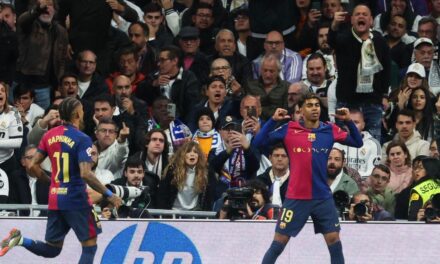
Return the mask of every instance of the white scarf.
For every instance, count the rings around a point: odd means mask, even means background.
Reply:
[[[358,65],[358,70],[357,74],[358,78],[356,90],[357,93],[373,93],[373,80],[374,74],[382,70],[383,68],[376,55],[374,47],[373,39],[373,35],[370,31],[368,39],[364,41],[358,37],[352,27],[352,33],[355,38],[362,44],[361,53],[361,59]]]

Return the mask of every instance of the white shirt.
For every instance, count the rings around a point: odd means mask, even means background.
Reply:
[[[78,94],[81,99],[82,97],[85,93],[89,87],[91,82],[92,81],[84,82],[78,81]]]
[[[7,113],[4,112],[0,113],[0,164],[4,162],[13,156],[15,148],[19,148],[21,146],[23,135],[23,128],[20,114],[14,109],[13,111],[12,109]]]

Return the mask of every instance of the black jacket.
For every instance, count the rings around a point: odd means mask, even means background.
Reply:
[[[269,167],[264,173],[257,176],[257,178],[267,185],[269,190],[272,195],[273,193],[273,183],[270,177],[269,172],[271,171],[272,167]],[[280,194],[282,202],[284,202],[285,196],[288,186],[289,179],[288,181],[287,179],[280,187]]]
[[[212,56],[210,58],[210,62],[211,62],[218,58],[223,58],[227,60],[231,66],[232,68],[232,74],[236,79],[242,86],[245,84],[248,79],[253,79],[252,74],[252,63],[244,56],[240,54],[239,54],[237,50],[233,55],[234,56],[223,57],[216,53]]]
[[[338,102],[353,102],[361,104],[364,103],[381,104],[382,102],[383,95],[387,94],[390,82],[390,57],[388,45],[380,33],[373,31],[373,39],[372,39],[377,57],[384,69],[374,75],[373,86],[373,93],[356,93],[357,81],[357,71],[361,56],[361,49],[362,45],[353,35],[350,28],[333,31],[330,27],[328,37],[328,43],[335,51],[338,62],[338,79],[336,89],[336,97],[338,98]]]

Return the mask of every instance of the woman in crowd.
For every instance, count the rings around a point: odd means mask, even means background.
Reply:
[[[431,158],[424,156],[419,156],[413,161],[414,186],[411,190],[410,194],[408,216],[408,221],[420,220],[425,219],[424,209],[431,200],[434,195],[440,195],[440,161],[437,159]]]
[[[414,111],[416,118],[416,129],[420,134],[424,140],[428,140],[428,141],[432,139],[433,131],[433,108],[432,106],[433,98],[430,93],[427,89],[420,87],[413,89],[407,106],[408,109],[412,109]]]
[[[17,161],[14,155],[14,150],[20,147],[22,142],[23,136],[23,126],[20,115],[17,110],[12,108],[8,103],[9,90],[9,86],[4,82],[0,81],[0,168],[9,176],[18,166]],[[6,185],[4,189],[8,188],[7,182]]]
[[[392,141],[387,147],[386,151],[387,157],[386,162],[390,169],[390,181],[388,187],[393,190],[396,194],[400,192],[411,184],[412,178],[411,157],[409,151],[404,142],[398,141]]]
[[[403,109],[407,107],[408,103],[410,100],[413,90],[420,87],[424,89],[429,90],[429,86],[427,81],[425,77],[426,75],[423,65],[418,63],[414,63],[409,66],[405,76],[399,88],[392,91],[389,96],[389,105],[387,109],[384,117],[386,122],[385,124],[391,138],[395,133],[395,124],[397,117],[398,112]]]
[[[157,207],[163,209],[190,210],[210,210],[210,199],[207,191],[208,187],[208,170],[206,158],[199,145],[195,141],[190,141],[180,147],[171,159],[169,164],[164,171],[165,178],[160,181],[157,197]]]

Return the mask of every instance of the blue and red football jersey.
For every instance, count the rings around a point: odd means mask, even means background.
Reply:
[[[38,151],[44,155],[48,156],[51,162],[52,173],[51,176],[51,182],[49,194],[49,210],[74,210],[87,208],[91,206],[91,202],[86,191],[86,183],[81,179],[79,162],[92,162],[91,155],[91,150],[92,142],[89,136],[80,131],[72,125],[65,125],[50,129],[43,137],[38,147]]]
[[[333,146],[334,142],[339,142],[345,145],[356,147],[361,147],[363,143],[361,136],[353,122],[347,122],[350,134],[331,123],[320,123],[319,127],[315,129],[307,129],[297,122],[290,122],[270,133],[275,128],[276,122],[270,119],[261,130],[253,142],[255,146],[263,145],[269,138],[269,142],[276,140],[283,141],[289,157],[290,169],[290,177],[286,194],[286,198],[293,199],[307,200],[316,199],[326,199],[331,198],[332,194],[327,182],[327,162],[329,154]]]

